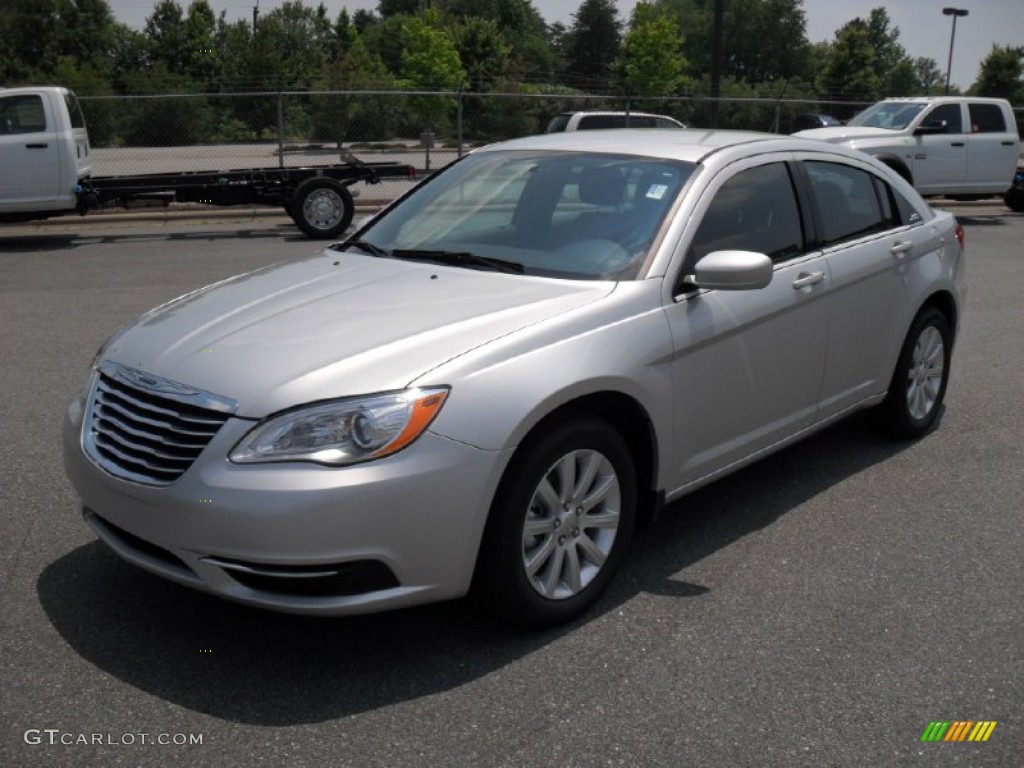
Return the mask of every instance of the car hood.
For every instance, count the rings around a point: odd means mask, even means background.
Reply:
[[[236,400],[239,416],[260,418],[277,410],[317,400],[400,389],[445,362],[500,337],[602,298],[612,291],[615,283],[561,280],[487,272],[327,251],[311,259],[269,267],[203,288],[148,312],[109,341],[102,358]]]
[[[832,126],[801,131],[794,134],[797,136],[826,141],[832,143],[840,143],[848,141],[867,139],[885,139],[893,141],[900,141],[906,138],[902,133],[883,128],[850,126]]]

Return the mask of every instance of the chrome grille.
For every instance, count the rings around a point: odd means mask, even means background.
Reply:
[[[112,475],[144,484],[163,485],[171,483],[186,471],[237,407],[233,401],[121,365],[104,362],[99,369],[90,394],[83,436],[85,449],[95,462]]]

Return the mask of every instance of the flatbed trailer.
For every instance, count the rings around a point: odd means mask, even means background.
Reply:
[[[335,238],[347,229],[354,215],[354,199],[349,187],[360,181],[375,185],[383,178],[415,178],[414,166],[393,162],[363,163],[350,155],[343,164],[289,168],[261,168],[214,171],[198,171],[85,178],[76,188],[79,212],[83,214],[92,208],[112,204],[124,205],[136,200],[157,199],[167,202],[195,202],[218,206],[251,205],[281,206],[305,234],[316,239]]]

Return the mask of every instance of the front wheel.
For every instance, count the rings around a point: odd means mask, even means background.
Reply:
[[[296,189],[292,199],[285,204],[285,209],[304,233],[315,239],[328,239],[336,237],[344,232],[351,223],[354,213],[354,202],[351,194],[345,187],[330,179],[314,177],[306,180]]]
[[[636,506],[635,468],[624,441],[610,425],[585,413],[564,417],[521,445],[499,486],[484,535],[474,580],[474,596],[490,611],[519,625],[542,626],[564,622],[583,612],[601,594],[619,566],[633,529]]]
[[[878,408],[885,429],[899,437],[910,438],[921,437],[933,427],[941,411],[949,376],[952,336],[947,318],[935,308],[926,308],[915,319],[904,342],[886,399]]]

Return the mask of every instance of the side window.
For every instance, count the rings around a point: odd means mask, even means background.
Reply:
[[[955,104],[945,104],[937,106],[929,113],[924,118],[922,125],[929,125],[943,120],[946,124],[945,133],[963,133],[962,116],[961,104],[957,103]]]
[[[624,118],[620,116],[610,115],[588,115],[580,118],[578,123],[577,130],[606,129],[624,127]]]
[[[983,133],[1008,131],[1002,110],[997,104],[979,103],[969,103],[969,110],[972,132],[979,132]]]
[[[913,225],[920,224],[923,220],[916,207],[898,191],[890,187],[889,189],[895,202],[897,211],[899,215],[899,224],[906,225]]]
[[[783,162],[776,162],[741,171],[725,182],[715,195],[695,235],[687,261],[691,264],[711,252],[721,250],[744,250],[767,254],[775,263],[803,254],[805,249],[799,210],[788,168]]]
[[[821,245],[827,246],[889,228],[886,215],[883,211],[871,174],[860,169],[836,163],[809,161],[804,164],[811,182],[812,194],[819,214]]]
[[[0,134],[15,134],[41,132],[46,130],[46,121],[42,98],[37,95],[26,95],[0,98]]]

